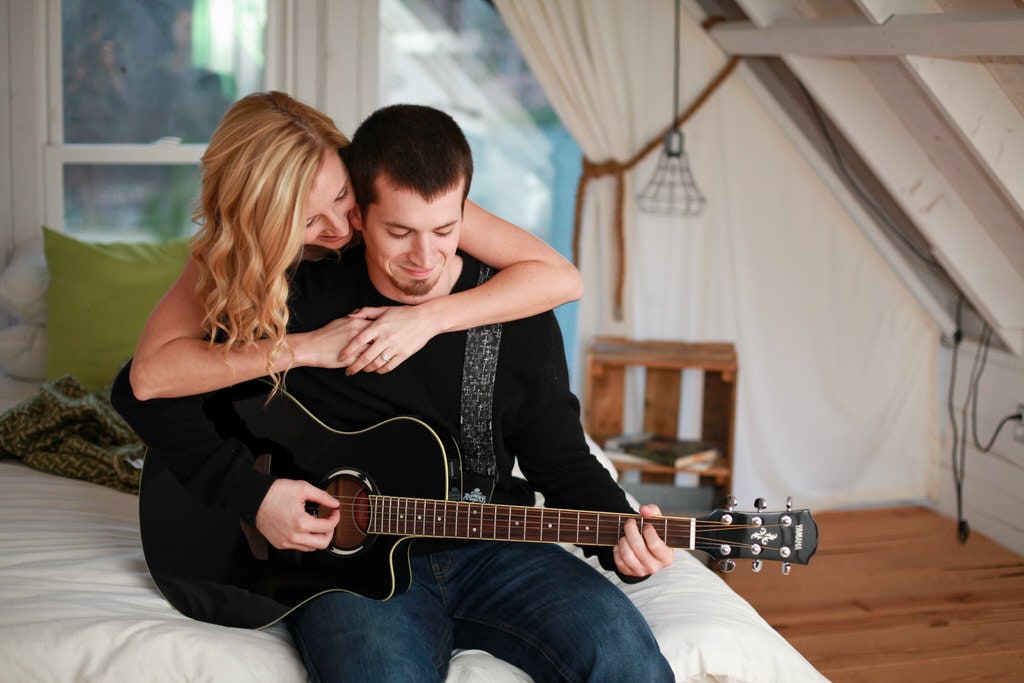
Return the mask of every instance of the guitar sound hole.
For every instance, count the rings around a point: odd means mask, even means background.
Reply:
[[[325,489],[340,501],[340,519],[334,533],[331,551],[338,554],[349,555],[360,551],[366,545],[370,516],[370,504],[369,500],[370,488],[369,482],[357,472],[343,471],[333,475]]]

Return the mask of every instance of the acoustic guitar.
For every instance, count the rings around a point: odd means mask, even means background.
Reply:
[[[341,590],[385,600],[407,589],[410,581],[409,547],[419,539],[433,538],[613,546],[623,534],[624,523],[640,515],[468,502],[462,501],[459,451],[454,440],[415,417],[398,417],[355,432],[338,431],[320,421],[286,392],[268,402],[265,388],[253,391],[250,385],[224,397],[221,413],[230,416],[230,432],[246,443],[275,476],[306,480],[324,488],[341,502],[341,518],[328,549],[312,552],[284,551],[269,547],[256,531],[229,512],[203,504],[181,485],[157,451],[146,454],[140,490],[140,526],[145,557],[151,576],[164,597],[180,612],[199,620],[235,627],[260,628],[271,625],[323,592]],[[706,551],[728,571],[740,557],[752,559],[755,571],[766,561],[806,564],[817,547],[817,526],[807,510],[737,512],[730,506],[700,518],[668,517],[644,518],[670,547]]]

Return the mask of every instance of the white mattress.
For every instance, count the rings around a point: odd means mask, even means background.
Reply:
[[[129,681],[235,681],[281,683],[308,680],[285,626],[279,625],[262,631],[227,628],[191,620],[169,606],[155,588],[146,569],[139,534],[136,497],[89,483],[38,472],[14,460],[0,460],[0,661],[4,682]],[[605,574],[619,584],[644,613],[680,681],[715,681],[719,683],[813,682],[826,680],[717,575],[687,552],[677,550],[675,564],[645,582],[625,587],[612,573]],[[454,655],[447,682],[530,683],[524,672],[481,651],[463,651]],[[17,381],[0,378],[0,412],[35,393],[39,383]],[[608,468],[615,469],[595,444],[590,446]]]

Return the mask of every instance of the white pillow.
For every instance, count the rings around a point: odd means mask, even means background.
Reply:
[[[46,295],[49,282],[49,276],[43,251],[41,239],[34,239],[24,243],[16,249],[9,264],[0,275],[0,308],[21,321],[38,325],[46,323]]]
[[[44,325],[22,323],[0,330],[0,369],[12,378],[23,380],[36,381],[46,379],[46,330]]]

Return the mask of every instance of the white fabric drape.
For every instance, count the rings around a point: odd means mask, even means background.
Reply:
[[[652,31],[671,38],[672,5],[665,2],[625,3],[618,0],[498,0],[497,7],[561,119],[589,160],[626,160],[658,130],[669,123],[672,101],[666,99],[664,109],[651,107],[647,84],[649,77],[668,84],[672,66],[650,48]],[[585,330],[628,335],[632,331],[629,312],[622,321],[615,321],[610,304],[615,284],[614,181],[609,177],[590,182],[586,198],[579,258],[588,294],[580,303],[580,327]],[[628,239],[632,227],[633,181],[627,175],[624,229]]]
[[[938,330],[738,75],[733,74],[684,128],[691,168],[709,203],[701,217],[661,217],[637,213],[632,197],[653,172],[656,153],[639,165],[627,190],[626,231],[627,251],[626,322],[616,327],[611,314],[614,267],[611,236],[612,180],[592,182],[584,215],[580,265],[588,289],[581,306],[580,338],[583,345],[596,334],[626,334],[637,338],[735,342],[740,362],[734,488],[743,505],[762,495],[777,507],[791,494],[799,506],[828,507],[926,498],[930,463],[938,458]],[[563,121],[590,160],[627,159],[670,121],[673,0],[624,3],[613,0],[496,0],[498,8]],[[683,13],[680,104],[684,108],[726,60],[698,25]],[[699,383],[687,378],[682,419],[684,434],[699,429]]]

